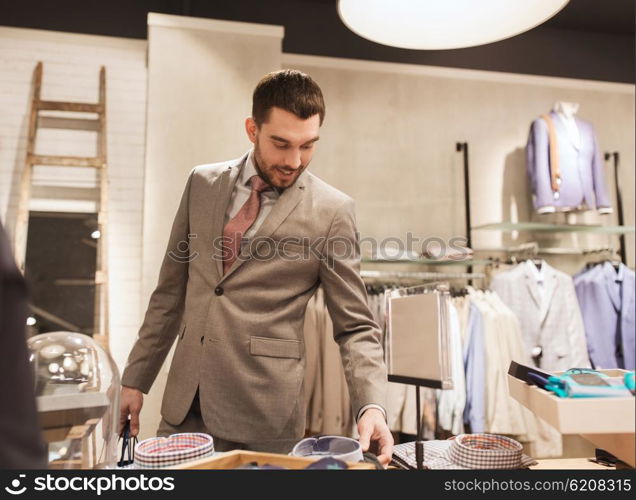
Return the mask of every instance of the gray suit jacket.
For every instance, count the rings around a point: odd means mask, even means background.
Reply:
[[[554,207],[558,210],[575,209],[583,205],[590,209],[611,207],[611,203],[607,190],[604,173],[604,166],[593,126],[584,120],[575,118],[580,137],[578,144],[571,136],[561,118],[555,113],[551,111],[550,116],[555,127],[557,138],[558,154],[562,183],[557,197],[552,193],[550,171],[548,126],[542,118],[535,119],[531,125],[526,148],[526,164],[533,195],[534,208],[538,210],[545,207]]]
[[[236,180],[246,156],[238,160],[195,167],[190,175],[173,226],[157,286],[151,297],[144,321],[122,377],[122,384],[148,392],[174,340],[178,340],[164,395],[161,412],[167,422],[175,426],[182,423],[199,386],[202,417],[208,430],[217,437],[244,443],[267,440],[301,438],[304,432],[305,414],[303,387],[305,356],[303,321],[307,302],[321,283],[325,291],[327,307],[334,323],[334,337],[339,345],[354,412],[371,403],[384,406],[387,380],[381,345],[381,333],[367,306],[365,288],[359,274],[359,245],[355,225],[353,200],[307,171],[303,172],[293,186],[285,190],[251,241],[252,258],[237,260],[224,276],[216,239],[222,235],[224,216]],[[307,238],[304,245],[298,238]]]
[[[536,347],[541,347],[542,352],[539,363],[540,367],[548,371],[562,371],[571,368],[590,367],[583,322],[572,278],[543,262],[544,286],[545,300],[543,300],[536,278],[529,267],[535,265],[530,261],[525,261],[509,271],[499,274],[493,278],[491,287],[517,316],[521,325],[522,333],[528,354]]]

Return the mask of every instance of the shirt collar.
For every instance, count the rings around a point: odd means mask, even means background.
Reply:
[[[248,154],[245,164],[241,172],[240,181],[242,185],[249,185],[250,180],[254,175],[258,175],[254,162],[254,151],[255,150],[251,149]]]
[[[609,277],[611,275],[615,282],[622,282],[624,278],[624,270],[625,266],[621,262],[619,265],[618,270],[614,267],[613,263],[607,261],[604,263],[604,267]]]
[[[544,270],[545,262],[542,263],[541,268],[542,269],[538,269],[534,262],[532,260],[528,260],[527,262],[527,266],[533,276],[537,282],[542,283],[544,280]]]

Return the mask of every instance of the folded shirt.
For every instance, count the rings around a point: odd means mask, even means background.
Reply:
[[[179,433],[166,437],[155,437],[144,440],[140,442],[135,450],[134,462],[135,468],[150,469],[160,468],[177,465],[186,462],[210,456],[214,454],[214,445],[212,436],[204,433]]]
[[[504,436],[488,434],[463,434],[445,441],[439,440],[424,442],[424,467],[428,469],[519,469],[526,468],[537,463],[534,459],[523,454],[521,444],[515,440]],[[398,464],[406,468],[416,469],[415,441],[394,446],[393,457]]]

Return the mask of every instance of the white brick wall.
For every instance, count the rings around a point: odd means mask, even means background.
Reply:
[[[43,61],[42,99],[97,102],[99,66],[106,66],[109,185],[109,226],[110,318],[111,352],[121,371],[141,321],[140,300],[146,94],[146,41],[35,30],[0,27],[0,184],[0,219],[12,235],[16,214],[20,180],[25,154],[33,69],[38,61]],[[59,130],[42,130],[37,146],[39,152],[51,154],[94,155],[94,133]],[[94,182],[94,170],[51,168],[37,169],[34,175],[36,183],[90,187]],[[37,204],[39,210],[47,202],[43,200]]]

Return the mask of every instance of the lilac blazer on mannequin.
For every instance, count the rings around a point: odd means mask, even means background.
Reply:
[[[575,117],[575,122],[579,132],[580,140],[576,141],[567,128],[562,118],[556,112],[550,112],[557,138],[558,154],[561,177],[560,192],[555,196],[551,188],[549,141],[548,126],[542,118],[535,119],[531,126],[526,148],[526,161],[527,171],[533,195],[534,209],[540,212],[577,210],[584,206],[588,209],[598,208],[605,213],[611,212],[611,203],[607,190],[604,174],[604,167],[593,126],[588,122]]]

